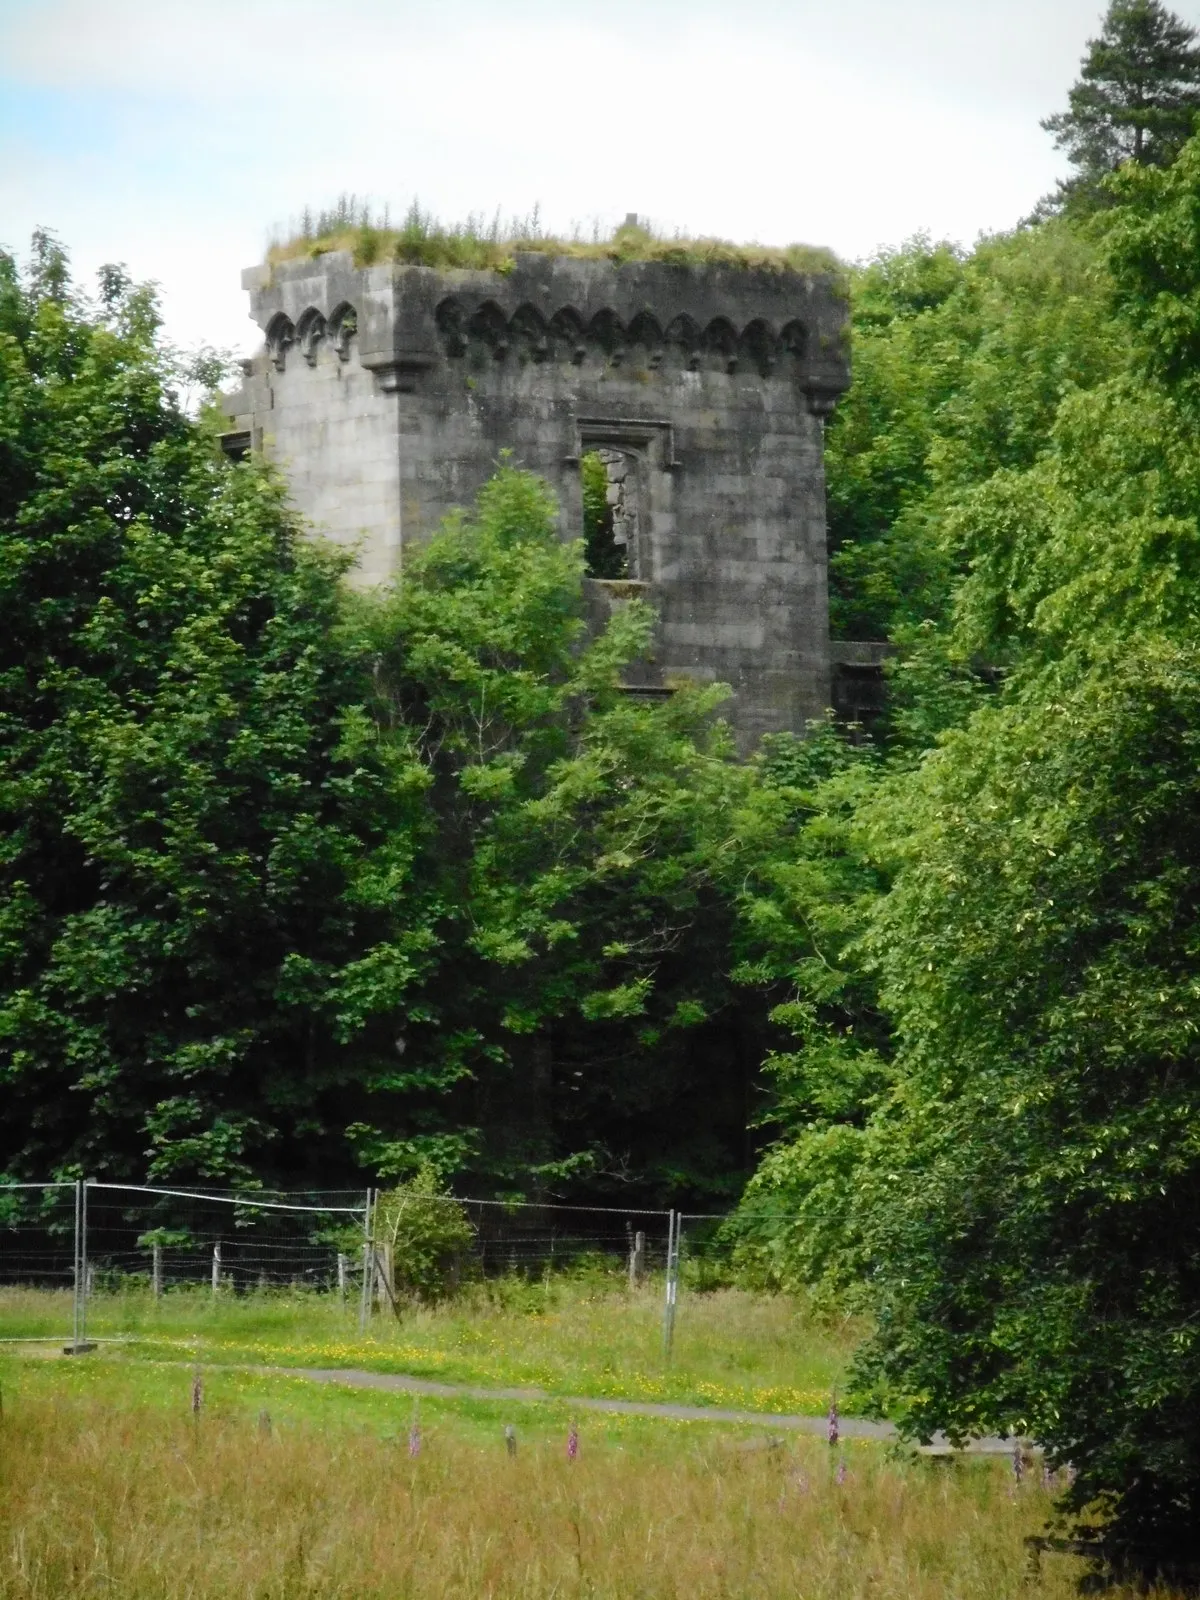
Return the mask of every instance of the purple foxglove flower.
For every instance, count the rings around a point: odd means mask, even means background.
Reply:
[[[844,1461],[840,1461],[835,1476],[837,1485],[843,1485],[847,1480],[848,1472]]]
[[[579,1444],[578,1427],[572,1422],[568,1432],[566,1450],[568,1460],[575,1460],[578,1454]]]
[[[410,1428],[408,1438],[408,1453],[411,1459],[419,1456],[421,1448],[421,1436],[419,1427],[415,1422]]]

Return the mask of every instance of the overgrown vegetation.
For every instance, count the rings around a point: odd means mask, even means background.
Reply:
[[[179,378],[156,343],[153,301],[112,273],[95,307],[73,293],[60,249],[43,238],[30,275],[4,264],[0,604],[6,721],[0,755],[5,927],[0,949],[0,1059],[14,1103],[3,1154],[7,1171],[328,1185],[359,1161],[381,1178],[407,1177],[423,1166],[509,1190],[590,1189],[732,1199],[747,1172],[746,1106],[789,966],[812,953],[810,935],[784,904],[804,888],[788,865],[800,833],[785,762],[739,763],[718,714],[724,689],[687,690],[656,707],[621,693],[622,668],[648,645],[653,617],[639,601],[622,608],[604,634],[585,641],[582,546],[564,544],[546,485],[503,463],[473,512],[455,517],[410,560],[396,589],[354,599],[339,590],[339,560],[305,538],[262,465],[230,466],[174,399]]]
[[[398,1317],[405,1301],[434,1302],[455,1290],[460,1280],[459,1261],[473,1240],[473,1230],[463,1208],[449,1196],[439,1181],[436,1169],[427,1164],[408,1182],[381,1192],[374,1207],[373,1236],[380,1259],[377,1270],[385,1276],[388,1296]]]
[[[832,251],[802,244],[777,247],[679,235],[663,237],[641,222],[627,222],[606,233],[597,228],[590,239],[577,234],[567,238],[546,232],[535,213],[528,218],[469,218],[463,223],[445,224],[414,202],[400,224],[393,225],[386,210],[376,215],[368,203],[352,195],[340,197],[331,208],[303,214],[293,233],[269,245],[267,265],[338,250],[350,252],[359,267],[388,263],[509,272],[518,253],[527,252],[622,262],[649,261],[688,266],[718,266],[736,269],[842,276],[844,270]]]
[[[566,1596],[653,1600],[750,1594],[772,1600],[796,1595],[987,1599],[1028,1594],[1023,1536],[1040,1527],[1050,1496],[1035,1473],[1014,1489],[1007,1463],[938,1464],[889,1460],[875,1446],[846,1447],[841,1478],[823,1440],[784,1440],[772,1449],[761,1431],[590,1417],[581,1419],[579,1457],[567,1459],[568,1412],[423,1401],[415,1417],[410,1397],[334,1393],[299,1381],[206,1371],[201,1415],[189,1415],[189,1369],[3,1362],[5,1448],[0,1454],[0,1594],[7,1600],[84,1600],[108,1590],[131,1600],[204,1600],[396,1596],[543,1600]],[[1049,1556],[1037,1592],[1052,1600],[1072,1594],[1081,1565],[1070,1557]],[[502,1427],[516,1422],[517,1456],[507,1458]],[[414,1419],[419,1427],[419,1455],[407,1454]]]
[[[1200,149],[1192,139],[1169,166],[1130,164],[1109,180],[1105,205],[1086,225],[1057,219],[961,253],[920,239],[855,277],[856,385],[829,436],[834,567],[841,627],[889,636],[897,650],[878,764],[861,772],[847,812],[844,777],[814,792],[816,814],[845,818],[831,841],[839,879],[867,884],[836,982],[856,989],[880,1023],[869,1048],[857,1018],[834,1041],[801,1028],[797,1052],[778,1058],[780,1138],[749,1187],[734,1233],[747,1272],[871,1306],[877,1326],[857,1359],[857,1394],[891,1410],[913,1434],[1028,1431],[1079,1472],[1064,1503],[1110,1561],[1147,1571],[1196,1568],[1200,1519],[1199,1345],[1194,1331],[1200,1302],[1200,1058],[1197,1054],[1195,769],[1198,542],[1194,222],[1200,198]]]
[[[726,1197],[745,1191],[727,1238],[744,1281],[864,1315],[872,1330],[854,1366],[858,1400],[888,1409],[911,1435],[1028,1432],[1075,1474],[1062,1508],[1111,1566],[1148,1573],[1200,1564],[1200,842],[1196,830],[1200,594],[1200,137],[1188,138],[1199,70],[1191,31],[1152,0],[1114,0],[1058,131],[1078,172],[1062,212],[965,250],[919,238],[851,273],[855,384],[827,434],[834,631],[891,642],[888,712],[869,740],[825,724],[735,761],[714,688],[645,707],[620,693],[621,670],[648,646],[653,618],[636,600],[590,641],[582,623],[583,546],[563,545],[546,485],[503,462],[475,507],[446,523],[390,592],[350,601],[331,557],[305,543],[263,469],[225,464],[176,404],[149,297],[109,270],[94,306],[73,296],[62,253],[43,236],[24,279],[6,257],[0,277],[0,809],[3,813],[0,1032],[9,1170],[149,1173],[246,1183],[362,1164],[386,1179],[487,1184],[494,1191]],[[359,258],[504,268],[520,248],[564,249],[530,227],[444,229],[419,213],[393,231],[350,203],[279,252],[351,247]],[[566,247],[616,258],[787,262],[629,231]],[[605,530],[603,461],[584,468],[593,561]]]

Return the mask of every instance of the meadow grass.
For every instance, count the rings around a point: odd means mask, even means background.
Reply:
[[[206,1370],[200,1416],[190,1412],[191,1373],[184,1368],[107,1355],[41,1360],[0,1356],[0,1600],[234,1600],[337,1600],[373,1596],[628,1600],[861,1596],[967,1600],[1072,1596],[1081,1566],[1070,1557],[1048,1557],[1039,1578],[1028,1581],[1023,1536],[1041,1531],[1051,1497],[1033,1474],[1018,1486],[1005,1463],[985,1460],[929,1461],[858,1443],[835,1453],[818,1440],[792,1439],[774,1445],[762,1430],[625,1418],[584,1418],[578,1460],[567,1460],[564,1406],[520,1407],[517,1457],[505,1453],[500,1406],[420,1401],[421,1454],[409,1457],[410,1397],[331,1391],[296,1378]]]
[[[633,1294],[605,1279],[534,1282],[505,1278],[476,1286],[438,1307],[406,1309],[400,1319],[376,1312],[364,1338],[354,1305],[343,1306],[335,1295],[300,1291],[218,1295],[198,1286],[168,1291],[158,1302],[140,1286],[95,1295],[89,1307],[88,1331],[102,1337],[120,1336],[146,1355],[274,1365],[362,1367],[464,1383],[533,1386],[557,1394],[716,1405],[768,1412],[821,1413],[839,1382],[856,1332],[852,1323],[818,1316],[804,1300],[726,1289],[685,1295],[680,1301],[672,1360],[663,1359],[661,1287],[651,1284]],[[66,1335],[71,1325],[69,1293],[8,1288],[0,1292],[0,1336]]]

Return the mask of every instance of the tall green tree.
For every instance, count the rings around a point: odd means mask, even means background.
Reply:
[[[1127,164],[1105,180],[1111,207],[1085,231],[1063,217],[987,245],[946,270],[937,302],[906,307],[899,291],[927,292],[936,262],[892,262],[860,293],[858,335],[869,351],[840,441],[834,425],[831,482],[859,521],[862,573],[886,575],[894,538],[922,530],[939,556],[938,585],[909,591],[929,608],[916,630],[895,609],[890,632],[903,644],[889,752],[840,815],[824,904],[847,918],[834,966],[879,1021],[873,1040],[860,1013],[853,1056],[784,1055],[779,1139],[752,1182],[736,1228],[741,1259],[770,1282],[814,1282],[873,1311],[876,1331],[858,1359],[857,1384],[914,1434],[1029,1433],[1077,1474],[1063,1508],[1113,1562],[1151,1572],[1200,1562],[1200,1142],[1200,1018],[1195,981],[1200,875],[1196,830],[1200,598],[1200,289],[1195,266],[1200,193],[1200,140],[1189,140],[1169,166]],[[906,356],[917,387],[936,399],[927,418],[897,380]],[[1078,272],[1047,271],[1056,254]],[[814,795],[821,817],[836,795]]]
[[[737,977],[762,988],[775,1001],[769,1016],[776,1030],[764,1063],[764,1083],[753,1117],[768,1145],[734,1215],[723,1231],[739,1271],[755,1284],[787,1291],[814,1284],[837,1293],[853,1283],[860,1264],[853,1213],[854,1179],[873,1109],[890,1082],[891,1041],[874,980],[856,951],[886,880],[864,843],[859,817],[879,780],[881,765],[873,746],[850,744],[829,724],[801,740],[785,734],[764,742],[753,804],[763,821],[758,848],[745,863],[739,902]]]
[[[851,1238],[878,1322],[859,1364],[859,1381],[919,1436],[940,1427],[960,1436],[996,1429],[1030,1434],[1077,1474],[1066,1504],[1112,1560],[1148,1571],[1200,1561],[1200,1340],[1200,1011],[1194,978],[1200,892],[1195,753],[1200,734],[1196,632],[1200,611],[1200,443],[1186,358],[1163,364],[1158,340],[1184,324],[1154,272],[1194,168],[1191,144],[1168,173],[1121,173],[1108,234],[1113,282],[1149,345],[1129,339],[1126,371],[1063,399],[1046,448],[1026,469],[1001,469],[958,503],[954,536],[973,557],[956,586],[949,625],[957,648],[1007,663],[998,690],[909,769],[895,772],[869,807],[876,855],[894,878],[866,937],[896,1037],[893,1085],[872,1112],[852,1180]]]
[[[737,933],[749,868],[768,874],[788,831],[716,716],[725,690],[684,690],[663,706],[638,703],[621,690],[622,671],[651,635],[652,615],[634,603],[590,641],[584,623],[582,544],[564,544],[545,484],[504,464],[475,505],[414,554],[396,588],[353,599],[339,584],[343,561],[300,529],[275,481],[255,464],[231,465],[178,406],[179,375],[157,345],[153,300],[110,269],[94,305],[71,288],[64,255],[44,237],[25,279],[7,257],[0,266],[0,1013],[4,1164],[32,1177],[56,1170],[187,1179],[333,1181],[360,1161],[378,1173],[410,1174],[425,1165],[509,1189],[582,1184],[665,1195],[732,1194],[751,1161],[745,1126],[777,977],[740,975],[762,938]]]
[[[979,555],[960,513],[978,489],[999,472],[1025,470],[1050,448],[1055,416],[1068,397],[1101,384],[1129,364],[1129,328],[1110,314],[1110,280],[1100,250],[1060,218],[1041,226],[982,241],[969,256],[919,238],[855,271],[851,279],[854,380],[827,431],[827,470],[829,504],[831,623],[835,637],[888,639],[899,648],[891,683],[891,735],[918,747],[969,710],[977,684],[972,653],[957,648],[952,622],[958,586]]]
[[[1122,641],[1039,673],[1003,703],[984,708],[878,810],[897,879],[880,907],[872,938],[899,1044],[893,1089],[872,1115],[852,1183],[851,1231],[878,1330],[858,1361],[859,1384],[920,1438],[939,1428],[961,1438],[996,1430],[1031,1436],[1077,1474],[1066,1503],[1113,1559],[1150,1571],[1200,1557],[1200,1139],[1200,1009],[1195,980],[1200,874],[1195,750],[1200,733],[1200,661],[1192,642],[1157,635]]]
[[[1200,141],[1192,138],[1169,169],[1126,168],[1109,180],[1108,189],[1117,207],[1107,219],[1104,236],[1117,306],[1139,334],[1142,359],[1153,376],[1168,384],[1178,399],[1194,411],[1200,398]]]
[[[750,1162],[745,1126],[777,981],[772,969],[739,970],[762,952],[765,933],[748,928],[747,884],[788,849],[788,821],[764,794],[758,769],[738,761],[727,730],[714,716],[727,690],[683,688],[664,704],[645,704],[622,691],[622,668],[650,639],[654,617],[638,602],[621,609],[604,635],[586,638],[582,597],[584,547],[562,543],[554,500],[540,481],[503,465],[470,515],[451,520],[409,561],[402,585],[363,602],[376,652],[380,724],[411,750],[429,776],[427,820],[413,872],[436,916],[437,968],[409,996],[405,1055],[380,1082],[412,1091],[405,1112],[381,1096],[381,1117],[357,1130],[362,1144],[387,1171],[403,1172],[453,1142],[438,1129],[455,1129],[463,1170],[509,1185],[587,1181],[592,1193],[650,1184],[659,1195],[733,1196]]]
[[[1158,167],[1169,165],[1193,131],[1195,116],[1200,107],[1200,50],[1195,46],[1196,32],[1157,0],[1112,0],[1098,37],[1088,42],[1079,79],[1069,92],[1068,109],[1042,121],[1077,171],[1059,190],[1056,202],[1079,212],[1106,202],[1102,180],[1125,162]]]
[[[94,1174],[246,1180],[271,1169],[337,1160],[348,1099],[361,1087],[365,1061],[349,1053],[337,990],[347,968],[386,935],[391,965],[372,1002],[393,1007],[423,947],[419,915],[410,941],[394,917],[423,776],[380,745],[364,710],[369,662],[339,626],[338,560],[304,540],[277,487],[257,469],[232,469],[178,406],[178,375],[159,349],[153,298],[107,268],[94,305],[72,291],[64,252],[42,235],[26,280],[9,257],[0,258],[0,1068],[4,1097],[5,1161],[11,1171],[38,1176],[69,1166]]]

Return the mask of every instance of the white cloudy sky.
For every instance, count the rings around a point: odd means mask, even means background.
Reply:
[[[664,227],[774,243],[807,240],[855,258],[922,229],[961,240],[1013,224],[1063,170],[1038,118],[1061,107],[1105,0],[460,0],[14,0],[0,0],[0,242],[21,250],[35,224],[56,229],[83,274],[112,259],[161,284],[170,332],[182,342],[252,347],[238,271],[261,256],[271,226],[349,190],[401,209],[414,196],[444,217],[540,208],[552,227],[609,223],[634,210]],[[1189,22],[1200,22],[1200,0],[1175,7]]]

